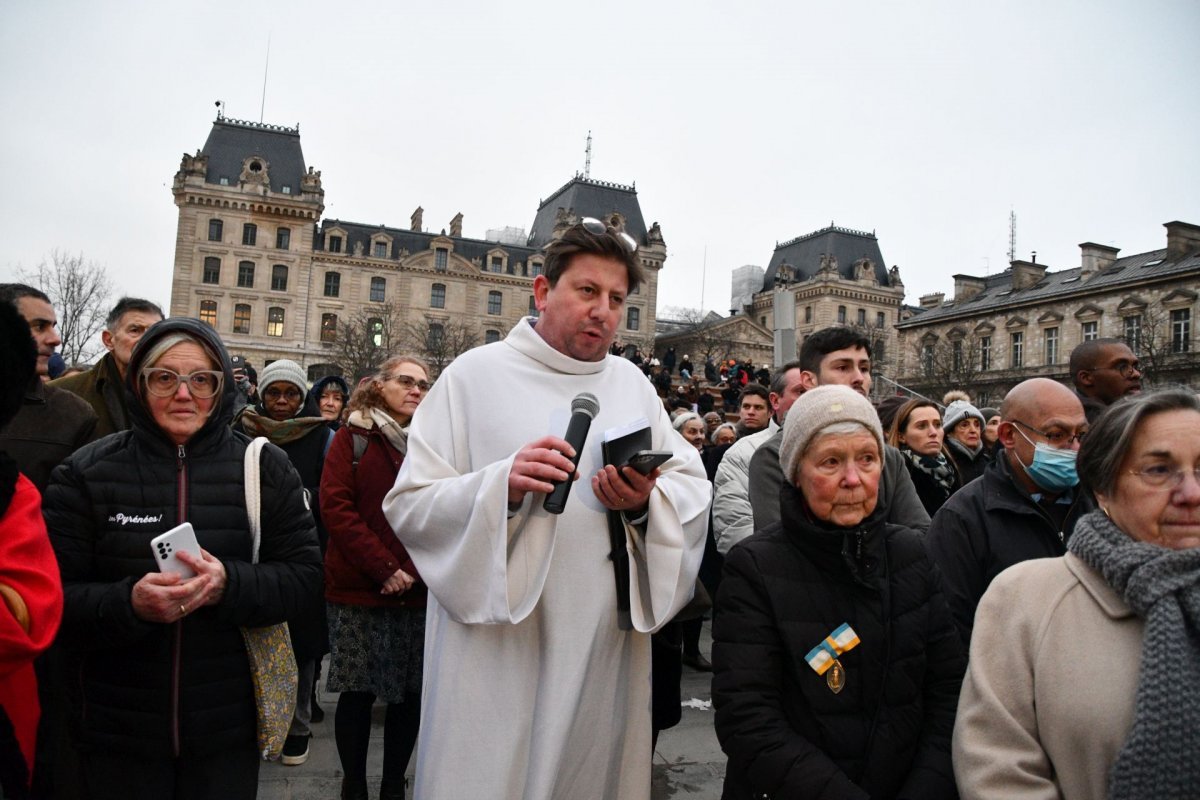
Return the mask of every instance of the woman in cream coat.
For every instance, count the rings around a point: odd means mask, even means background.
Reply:
[[[1200,400],[1189,391],[1170,390],[1136,396],[1111,407],[1088,435],[1078,458],[1082,483],[1093,491],[1101,508],[1079,520],[1063,558],[1027,561],[1004,572],[991,584],[978,609],[954,735],[953,752],[956,777],[962,798],[1006,798],[1197,797],[1200,763],[1194,749],[1200,736],[1200,649],[1194,633],[1200,620]]]

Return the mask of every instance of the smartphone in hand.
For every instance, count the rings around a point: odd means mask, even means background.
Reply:
[[[655,469],[673,456],[673,452],[665,450],[643,450],[634,454],[624,466],[629,466],[643,475],[648,475]]]
[[[178,559],[177,552],[185,551],[197,558],[201,558],[200,548],[191,524],[186,522],[150,540],[155,561],[160,572],[178,574],[183,580],[197,575],[193,569]]]

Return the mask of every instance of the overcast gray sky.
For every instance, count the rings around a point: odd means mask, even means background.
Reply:
[[[659,305],[700,306],[710,309],[728,312],[731,269],[768,262],[776,243],[829,225],[876,231],[887,265],[898,265],[912,304],[922,292],[952,291],[952,275],[1005,269],[1010,208],[1017,213],[1017,253],[1059,269],[1079,265],[1078,243],[1091,239],[1133,253],[1165,247],[1164,221],[1200,222],[1200,4],[1192,0],[1015,0],[1011,2],[605,2],[206,2],[200,4],[7,0],[0,7],[0,93],[6,118],[0,132],[4,188],[0,198],[0,280],[36,263],[57,247],[106,264],[118,290],[168,303],[177,216],[169,188],[182,154],[203,146],[220,98],[233,118],[259,120],[268,37],[271,52],[263,121],[300,127],[306,161],[323,172],[327,218],[404,227],[418,204],[429,229],[438,230],[461,210],[468,237],[508,225],[529,229],[538,203],[583,168],[586,135],[593,132],[592,178],[636,185],[647,222],[660,221],[670,254],[660,280]]]

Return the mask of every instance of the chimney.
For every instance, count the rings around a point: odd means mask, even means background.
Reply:
[[[460,211],[450,222],[450,236],[457,238],[462,238],[462,227],[463,215]]]
[[[921,308],[933,308],[939,306],[943,303],[945,295],[941,292],[922,295],[919,299],[919,304]]]
[[[1167,230],[1167,260],[1174,261],[1181,259],[1200,250],[1200,226],[1179,221],[1163,223]]]
[[[1087,281],[1094,275],[1102,271],[1114,262],[1120,249],[1091,242],[1084,242],[1079,245],[1081,252],[1081,269],[1080,276],[1082,281]]]
[[[986,287],[986,278],[971,276],[963,274],[957,274],[953,276],[955,282],[954,293],[954,298],[955,302],[963,302],[981,293]]]
[[[411,216],[411,222],[410,229],[413,231],[421,231],[423,223],[423,207],[418,206]]]
[[[1043,279],[1045,272],[1045,265],[1039,265],[1032,261],[1012,261],[1011,265],[1012,275],[1012,287],[1014,291],[1028,288],[1036,284]]]

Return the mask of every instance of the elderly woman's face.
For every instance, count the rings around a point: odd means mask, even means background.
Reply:
[[[706,428],[702,420],[698,419],[689,419],[682,427],[680,432],[684,439],[685,439],[697,449],[703,448]]]
[[[950,433],[951,436],[969,447],[974,448],[979,446],[981,442],[981,431],[982,427],[980,421],[974,417],[966,417],[957,423]]]
[[[714,438],[716,445],[720,446],[723,445],[732,444],[736,439],[736,432],[731,428],[727,427],[719,429]]]
[[[1200,547],[1200,476],[1195,472],[1200,466],[1200,413],[1189,410],[1174,410],[1157,414],[1142,421],[1134,434],[1133,443],[1122,462],[1117,479],[1109,495],[1097,494],[1101,504],[1118,527],[1133,538],[1172,549]],[[1182,473],[1182,481],[1175,483],[1178,473]],[[1161,485],[1152,484],[1165,477]]]
[[[172,442],[178,445],[186,444],[194,434],[200,430],[208,419],[220,396],[218,384],[216,395],[206,398],[197,397],[192,392],[189,382],[182,380],[170,396],[159,396],[148,391],[144,392],[145,401],[152,417],[159,428],[165,432]],[[151,367],[170,370],[179,375],[189,375],[198,371],[219,370],[206,351],[198,343],[186,341],[170,347]]]
[[[276,421],[282,421],[290,419],[298,413],[304,401],[304,394],[300,388],[288,381],[275,381],[262,390],[262,397],[263,405],[269,417]]]
[[[797,485],[816,518],[843,527],[857,525],[875,509],[882,466],[878,442],[870,432],[861,430],[850,434],[825,434],[815,438],[801,458],[797,479]]]

